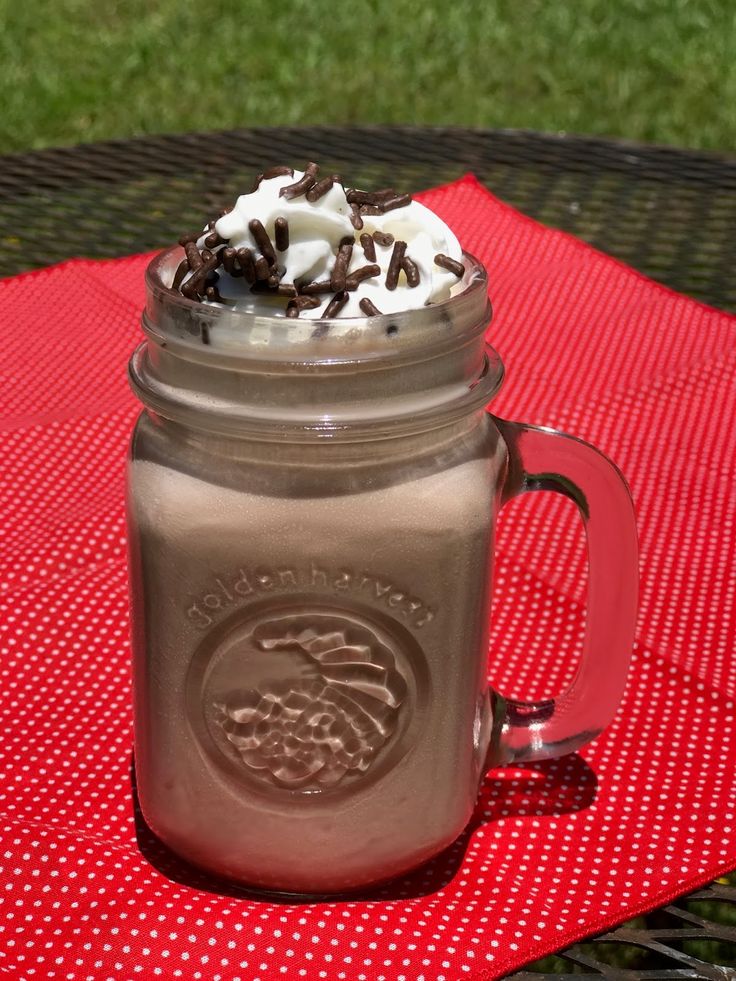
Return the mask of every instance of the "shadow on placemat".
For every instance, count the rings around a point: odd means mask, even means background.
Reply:
[[[437,856],[417,869],[388,883],[343,896],[310,897],[284,896],[252,890],[211,874],[189,863],[169,848],[150,828],[143,817],[137,793],[134,760],[131,760],[131,782],[137,843],[143,857],[163,875],[173,882],[218,895],[259,901],[280,902],[291,905],[298,902],[348,900],[352,902],[396,901],[429,896],[448,886],[462,865],[471,836],[475,831],[501,817],[521,813],[527,816],[560,815],[588,808],[595,798],[597,783],[595,773],[581,757],[576,754],[568,758],[565,772],[553,761],[530,764],[522,777],[514,770],[514,795],[507,794],[510,781],[506,771],[495,771],[485,778],[471,821],[460,836]]]
[[[578,754],[565,758],[564,769],[557,760],[528,765],[524,770],[498,769],[485,777],[472,818],[465,830],[447,849],[413,872],[382,885],[345,896],[304,897],[278,895],[251,890],[198,868],[177,855],[149,828],[141,812],[136,787],[134,763],[131,759],[131,782],[137,843],[143,857],[171,882],[219,896],[286,905],[344,899],[353,902],[393,901],[427,897],[449,886],[461,868],[473,833],[505,816],[551,816],[584,810],[595,801],[597,776]],[[736,877],[736,873],[645,916],[634,918],[607,934],[532,963],[513,977],[514,981],[532,981],[542,975],[555,975],[616,978],[620,981],[641,981],[675,977],[721,981],[736,977]]]

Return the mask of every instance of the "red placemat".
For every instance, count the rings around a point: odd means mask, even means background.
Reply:
[[[641,614],[629,686],[614,725],[580,754],[526,768],[497,770],[487,776],[472,823],[460,840],[426,867],[382,889],[348,902],[285,904],[258,901],[189,868],[157,842],[135,814],[131,789],[131,715],[122,475],[128,434],[138,410],[124,380],[127,357],[138,339],[145,256],[110,262],[74,261],[0,283],[5,346],[0,391],[2,502],[2,722],[0,966],[13,977],[79,979],[173,977],[250,981],[278,978],[432,981],[496,977],[538,956],[658,904],[736,865],[734,714],[734,439],[736,319],[666,290],[578,241],[527,220],[468,178],[421,196],[489,267],[495,316],[489,336],[506,361],[508,382],[493,406],[498,415],[564,428],[595,443],[617,462],[629,480],[638,509],[642,552]],[[578,519],[562,498],[536,495],[505,508],[500,530],[490,674],[500,691],[530,697],[554,693],[571,677],[582,627],[585,558]]]

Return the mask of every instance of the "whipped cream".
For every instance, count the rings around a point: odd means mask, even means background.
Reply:
[[[330,281],[341,244],[354,243],[346,276],[373,264],[379,269],[342,295],[339,312],[327,316],[364,317],[371,306],[381,313],[394,313],[438,302],[465,288],[459,275],[435,263],[437,254],[461,264],[464,258],[457,237],[439,217],[415,200],[381,214],[361,214],[362,228],[355,228],[345,187],[337,181],[321,196],[311,202],[304,194],[292,197],[280,193],[303,177],[305,172],[294,171],[293,176],[283,175],[263,179],[253,192],[239,196],[232,210],[216,220],[214,229],[224,242],[210,249],[214,254],[226,249],[249,249],[255,261],[264,254],[252,229],[254,219],[261,223],[275,250],[274,274],[278,277],[281,295],[255,291],[244,276],[232,275],[221,264],[217,270],[217,299],[204,299],[206,303],[223,303],[254,314],[285,316],[289,297],[283,294],[293,285],[301,291],[306,284]],[[401,268],[393,290],[386,283],[395,242],[406,243],[405,256],[414,263],[419,281],[410,287],[406,271]],[[300,307],[299,319],[323,318],[336,293],[333,289],[313,296],[314,308]],[[277,218],[288,222],[288,248],[277,249]],[[205,240],[212,232],[211,226],[197,239],[198,250],[207,248]],[[371,301],[367,308],[359,306],[362,300]],[[366,249],[366,235],[372,238]],[[371,237],[378,232],[378,241]]]

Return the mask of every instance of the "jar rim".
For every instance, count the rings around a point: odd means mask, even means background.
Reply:
[[[362,363],[385,360],[391,363],[423,357],[447,346],[453,347],[464,339],[485,330],[493,314],[487,294],[487,273],[482,263],[468,252],[463,253],[464,275],[461,281],[465,288],[445,299],[420,308],[369,317],[343,317],[332,319],[290,319],[283,316],[256,314],[229,306],[210,304],[188,298],[170,288],[176,268],[185,254],[179,245],[157,253],[146,268],[146,306],[142,319],[143,330],[151,341],[166,346],[185,359],[236,368],[238,361],[282,363],[343,363],[355,370]]]
[[[438,428],[484,407],[500,388],[504,372],[500,357],[484,340],[491,314],[485,269],[475,257],[464,252],[465,288],[441,302],[393,315],[315,320],[260,315],[188,299],[169,287],[183,252],[177,246],[159,254],[149,265],[146,276],[147,304],[141,320],[147,339],[131,358],[129,376],[134,392],[147,407],[162,417],[223,434],[249,434],[252,438],[371,439]]]

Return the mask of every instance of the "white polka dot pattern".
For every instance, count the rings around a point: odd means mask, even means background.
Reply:
[[[11,977],[69,979],[191,978],[212,981],[268,981],[276,977],[362,981],[447,981],[494,978],[542,954],[655,905],[736,865],[734,698],[734,445],[736,319],[666,291],[565,235],[544,229],[503,205],[469,178],[423,196],[488,266],[496,315],[490,335],[507,362],[508,384],[492,408],[503,416],[563,427],[597,444],[623,468],[636,498],[642,545],[642,606],[633,666],[623,706],[611,728],[580,755],[487,775],[471,826],[446,852],[410,876],[350,901],[294,904],[265,902],[188,867],[156,840],[137,814],[131,789],[131,716],[122,476],[128,433],[138,410],[125,385],[125,361],[136,340],[145,258],[99,263],[77,261],[0,283],[3,306],[16,312],[5,338],[9,376],[0,390],[3,539],[0,603],[3,779],[0,783],[0,968]],[[578,519],[566,501],[542,495],[510,505],[500,523],[490,668],[493,684],[510,695],[537,697],[563,688],[574,670],[583,619],[585,556]]]

